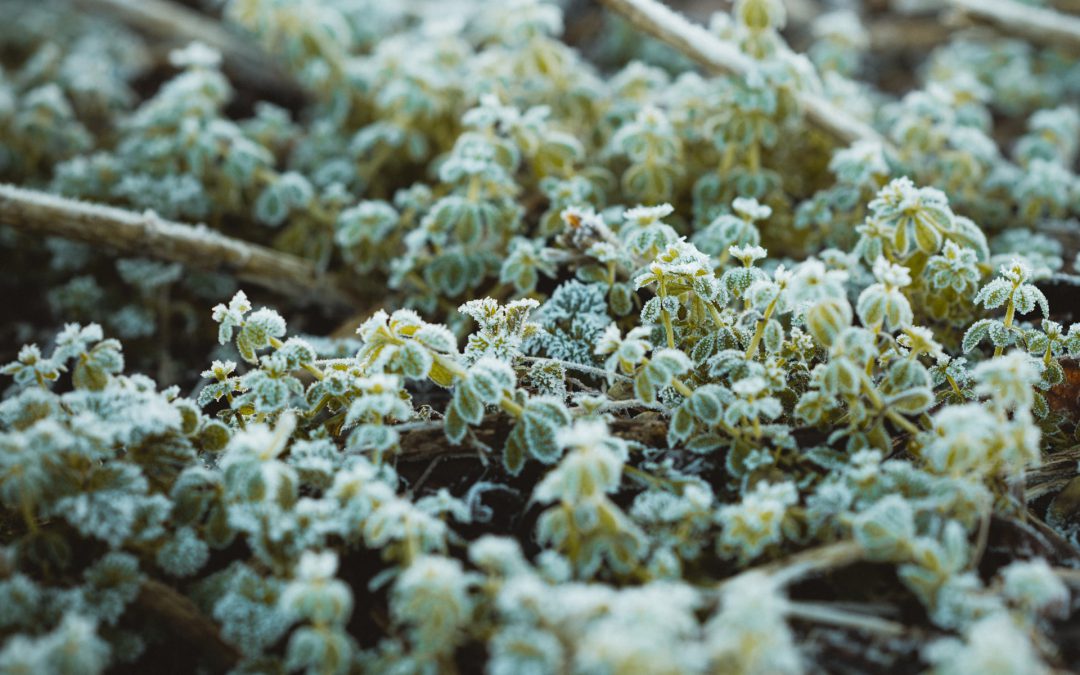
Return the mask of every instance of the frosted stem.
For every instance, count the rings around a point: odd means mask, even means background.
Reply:
[[[905,627],[897,622],[840,608],[826,603],[814,602],[791,601],[788,605],[786,614],[790,617],[818,623],[887,635],[902,635],[905,631]]]
[[[62,237],[117,251],[182,264],[197,269],[232,273],[240,279],[306,302],[332,307],[351,307],[364,302],[361,294],[350,288],[339,277],[321,274],[312,263],[296,256],[226,236],[202,226],[193,226],[162,219],[152,212],[141,214],[118,208],[85,202],[0,183],[0,223],[27,234]]]
[[[610,9],[618,13],[639,29],[665,43],[701,65],[713,74],[728,74],[744,77],[754,68],[754,61],[730,44],[726,43],[701,26],[694,23],[655,0],[599,0]],[[801,92],[799,99],[808,121],[846,146],[858,140],[871,140],[884,144],[883,138],[871,127],[816,94]]]
[[[520,359],[528,363],[548,363],[560,365],[566,370],[575,371],[601,378],[605,378],[620,379],[628,382],[632,382],[632,378],[618,373],[613,373],[602,368],[580,364],[560,359],[541,357],[525,356],[521,356]]]
[[[970,20],[976,23],[988,25],[1004,33],[1025,39],[1037,45],[1055,45],[1076,50],[1080,48],[1080,17],[1049,9],[1020,3],[1013,0],[950,0],[953,7],[958,10],[961,18]]]

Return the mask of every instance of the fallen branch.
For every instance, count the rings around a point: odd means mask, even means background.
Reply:
[[[766,575],[776,587],[785,587],[814,575],[839,569],[865,560],[865,552],[859,544],[853,541],[841,541],[808,549],[787,558],[754,567],[723,580],[714,587],[714,600],[720,600],[726,590],[742,580],[755,575]],[[903,635],[907,630],[904,625],[864,611],[855,611],[844,603],[836,602],[828,603],[822,602],[789,600],[786,604],[785,612],[789,618],[885,635]]]
[[[848,566],[865,560],[865,553],[860,545],[854,541],[841,541],[833,543],[820,545],[800,552],[779,560],[759,566],[754,570],[768,573],[781,585],[787,585],[819,573]]]
[[[924,53],[947,42],[955,32],[936,16],[929,17],[919,16],[897,16],[889,14],[866,25],[869,38],[871,51],[876,53],[885,52],[901,52]]]
[[[196,269],[230,272],[240,279],[305,302],[336,308],[353,307],[364,301],[363,296],[338,277],[320,273],[313,263],[295,256],[226,236],[202,226],[193,226],[162,219],[152,212],[141,214],[113,207],[83,202],[38,191],[0,184],[0,223],[25,233],[44,236],[56,236],[114,249],[125,254],[134,254],[182,264]]]
[[[730,44],[726,43],[701,26],[693,23],[656,0],[599,0],[602,4],[621,15],[636,27],[670,46],[696,62],[712,74],[727,74],[746,77],[754,67],[754,61]],[[845,145],[861,140],[872,140],[885,144],[884,139],[871,127],[816,94],[802,93],[799,99],[809,122]]]
[[[1071,585],[1080,587],[1080,570],[1069,568],[1057,567],[1052,569],[1058,577],[1064,582]]]
[[[157,38],[183,44],[199,41],[221,53],[226,71],[237,81],[245,83],[263,94],[277,94],[286,99],[299,101],[305,98],[304,88],[268,55],[240,36],[225,29],[220,23],[209,17],[170,0],[76,0],[77,4],[89,12],[108,15],[138,31]]]
[[[132,607],[133,612],[142,619],[159,625],[172,638],[184,647],[184,651],[191,659],[203,662],[210,667],[212,672],[229,672],[240,660],[240,652],[223,640],[215,623],[201,613],[199,609],[190,599],[164,583],[148,578],[143,583]]]
[[[1076,14],[1080,13],[1080,0],[1050,0],[1050,6],[1059,11],[1072,14]]]
[[[1028,40],[1037,45],[1054,45],[1080,52],[1080,17],[1053,10],[1020,3],[1013,0],[950,0],[953,7],[958,11],[961,18],[977,24],[990,25],[1001,32]]]
[[[403,423],[394,427],[400,434],[400,449],[396,456],[402,462],[427,461],[455,451],[455,446],[447,439],[442,421]],[[612,420],[609,424],[612,435],[627,440],[653,446],[666,443],[667,423],[661,419],[644,415],[633,418],[620,418]],[[484,421],[472,430],[481,442],[496,448],[501,448],[512,425],[512,419],[498,413],[485,416]]]

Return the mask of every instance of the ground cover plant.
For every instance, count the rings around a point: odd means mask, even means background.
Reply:
[[[0,673],[199,672],[266,673],[1062,673],[1080,670],[1080,249],[1080,7],[1072,0],[737,0],[733,2],[413,0],[0,0]]]

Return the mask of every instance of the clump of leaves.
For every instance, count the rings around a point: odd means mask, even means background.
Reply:
[[[5,320],[0,413],[0,672],[86,672],[157,668],[160,653],[183,653],[191,670],[243,672],[551,672],[796,673],[830,669],[1029,673],[1076,669],[1066,636],[1080,551],[1075,374],[1080,334],[1068,296],[1080,186],[1074,169],[1080,140],[1074,52],[976,31],[955,33],[915,68],[878,45],[891,11],[860,1],[802,27],[779,0],[739,0],[700,29],[649,0],[603,3],[657,19],[650,31],[730,74],[711,76],[617,24],[586,45],[569,19],[597,10],[541,0],[438,3],[227,0],[205,8],[267,52],[266,79],[297,89],[274,105],[232,54],[196,43],[171,52],[165,69],[150,42],[109,19],[73,14],[50,2],[13,1],[19,8],[0,34],[0,177],[38,190],[135,209],[150,242],[142,251],[104,234],[37,241],[34,214],[54,196],[0,197],[7,297],[37,297],[41,309]],[[313,286],[372,300],[349,319],[283,299],[310,300]],[[244,266],[266,248],[279,252],[307,291]],[[202,273],[175,241],[202,254],[209,241],[229,250],[237,278],[213,255]],[[900,95],[877,84],[913,81]],[[160,219],[205,222],[200,231]],[[103,212],[72,201],[76,215]]]

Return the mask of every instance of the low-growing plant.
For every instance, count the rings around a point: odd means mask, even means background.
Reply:
[[[0,331],[0,673],[84,673],[169,670],[246,673],[538,673],[1068,672],[1080,664],[1070,633],[1080,566],[1079,281],[1065,266],[1077,257],[1080,36],[1049,2],[952,3],[1004,34],[943,28],[933,13],[906,17],[941,38],[912,76],[907,45],[887,44],[896,13],[869,1],[811,18],[797,14],[816,3],[740,0],[699,27],[654,0],[603,0],[622,20],[579,1],[425,2],[230,0],[197,3],[85,1],[113,13],[77,12],[54,1],[10,0],[14,19],[0,24],[0,177],[21,187],[0,185],[0,284],[8,298],[34,298],[33,311],[12,299]],[[1052,40],[1032,42],[1028,15],[1065,26]],[[145,35],[147,15],[181,43],[167,53]],[[598,37],[581,37],[588,21],[605,21]]]

